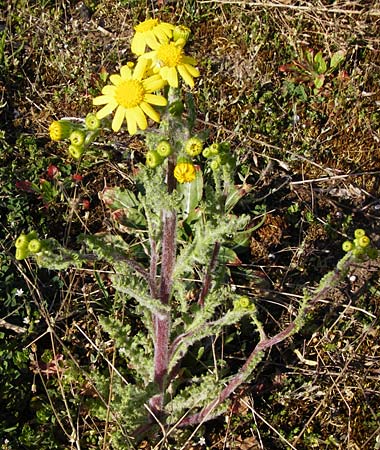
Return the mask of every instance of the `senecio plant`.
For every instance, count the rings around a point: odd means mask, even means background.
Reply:
[[[268,349],[300,330],[311,307],[344,277],[352,260],[365,257],[369,252],[356,252],[346,245],[347,252],[333,272],[329,273],[312,293],[306,292],[293,321],[272,337],[268,337],[262,325],[254,299],[240,294],[228,284],[228,264],[238,260],[236,249],[249,239],[253,221],[249,215],[236,213],[237,202],[252,189],[246,182],[235,186],[236,160],[227,142],[207,142],[204,135],[194,132],[195,112],[190,90],[200,75],[196,60],[186,54],[185,47],[191,31],[187,28],[149,19],[136,26],[131,46],[137,60],[121,67],[120,73],[111,75],[100,96],[93,98],[94,105],[102,107],[95,113],[90,113],[84,121],[58,120],[50,125],[50,135],[53,140],[69,142],[68,150],[71,157],[81,160],[94,141],[108,132],[118,132],[125,123],[129,134],[143,134],[147,148],[145,164],[140,164],[133,188],[109,187],[99,194],[108,209],[118,232],[79,236],[80,250],[76,251],[64,248],[55,239],[39,239],[35,231],[19,236],[16,242],[16,258],[20,260],[32,256],[40,266],[55,269],[92,264],[97,260],[105,261],[113,267],[112,284],[116,292],[114,303],[126,306],[133,311],[133,325],[115,317],[104,317],[101,322],[105,330],[114,340],[119,355],[118,362],[126,361],[111,382],[100,374],[92,375],[102,399],[112,398],[110,404],[93,405],[93,412],[100,419],[110,418],[114,448],[125,448],[126,439],[132,436],[138,439],[159,424],[161,429],[175,425],[179,427],[202,423],[225,412],[230,397],[237,387],[248,380]],[[222,358],[218,359],[211,341],[243,320],[252,327],[252,345],[243,364],[233,372]],[[365,242],[362,234],[359,247]]]

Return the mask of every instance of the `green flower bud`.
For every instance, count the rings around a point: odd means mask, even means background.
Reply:
[[[241,296],[239,300],[240,300],[240,307],[245,309],[249,307],[251,303],[248,297],[246,296]]]
[[[79,159],[81,157],[84,152],[84,147],[82,147],[74,145],[70,145],[68,149],[69,154],[75,159]]]
[[[29,240],[27,236],[28,235],[22,234],[16,239],[15,244],[16,249],[20,248],[20,249],[29,247],[28,246]]]
[[[212,156],[211,151],[209,147],[207,147],[203,150],[202,155],[206,158],[210,158]]]
[[[154,168],[158,166],[163,162],[163,158],[159,155],[157,151],[153,150],[149,151],[148,151],[146,155],[146,165],[150,168]]]
[[[71,122],[64,120],[60,120],[58,121],[54,121],[50,124],[49,129],[50,138],[54,141],[59,141],[63,140],[68,139],[73,129],[73,125]]]
[[[370,243],[370,239],[369,237],[364,235],[359,238],[358,239],[358,245],[362,248],[368,247]]]
[[[220,167],[220,162],[216,159],[215,159],[210,162],[210,168],[214,171],[218,170]]]
[[[211,144],[209,148],[210,150],[211,155],[215,156],[218,155],[220,147],[218,143],[214,143],[212,144]]]
[[[86,138],[86,134],[84,131],[80,130],[74,130],[70,135],[70,140],[72,145],[79,147],[83,146],[84,143]]]
[[[347,252],[351,251],[354,247],[353,243],[350,241],[345,241],[344,243],[343,241],[342,247],[343,251]]]
[[[96,114],[92,113],[88,113],[85,119],[85,124],[88,130],[92,131],[96,130],[100,128],[101,123],[100,119],[97,118]]]
[[[156,148],[156,152],[162,157],[165,158],[171,155],[173,151],[173,150],[170,144],[167,140],[161,140],[158,144]]]
[[[203,148],[203,143],[200,139],[196,137],[192,137],[185,142],[185,144],[184,148],[186,153],[192,157],[194,157],[198,155],[202,152]]]
[[[27,247],[25,248],[16,248],[16,251],[15,256],[16,260],[22,260],[28,257],[29,256],[29,252]]]
[[[354,234],[355,238],[359,239],[360,238],[364,236],[365,236],[365,230],[363,229],[356,229],[354,232]]]
[[[187,27],[182,25],[177,25],[173,30],[173,40],[176,41],[180,39],[184,40],[184,44],[187,42],[191,34],[191,30]]]
[[[33,239],[29,242],[28,246],[28,250],[32,253],[36,253],[40,252],[42,248],[42,244],[40,240],[38,239]]]

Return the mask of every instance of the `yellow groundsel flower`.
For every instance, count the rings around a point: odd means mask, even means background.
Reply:
[[[194,78],[200,75],[199,70],[195,66],[197,63],[195,59],[189,56],[185,55],[183,50],[184,40],[180,39],[175,42],[169,42],[162,44],[152,46],[153,51],[145,53],[141,58],[149,58],[152,62],[153,70],[161,76],[172,87],[178,87],[178,72],[185,83],[192,87],[194,86]]]
[[[54,141],[62,141],[60,140],[68,139],[73,129],[73,125],[68,121],[64,120],[60,120],[58,121],[54,121],[50,124],[49,129],[50,138]]]
[[[161,22],[157,19],[148,19],[143,22],[135,26],[135,34],[133,38],[132,37],[131,48],[132,52],[137,55],[141,55],[144,54],[146,46],[153,48],[158,45],[167,41],[171,38],[174,27],[172,24]]]
[[[191,182],[195,179],[196,175],[196,173],[194,165],[190,163],[183,162],[176,164],[174,171],[174,176],[177,180],[180,183]]]
[[[101,119],[112,113],[116,109],[112,124],[112,128],[115,132],[119,131],[125,118],[127,122],[128,132],[132,135],[136,133],[138,127],[142,130],[147,129],[147,122],[146,115],[156,122],[160,122],[160,115],[151,105],[165,106],[167,102],[166,98],[160,95],[151,94],[153,92],[159,90],[165,85],[165,81],[158,75],[154,75],[144,79],[148,62],[146,59],[140,59],[132,70],[128,64],[120,68],[120,74],[114,74],[110,76],[111,85],[106,85],[102,90],[103,95],[93,98],[93,105],[106,105],[96,113],[97,118]]]

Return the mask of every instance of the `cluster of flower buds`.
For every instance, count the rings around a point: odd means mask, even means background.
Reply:
[[[50,136],[53,141],[60,141],[69,140],[70,144],[68,150],[69,155],[75,159],[79,159],[83,154],[85,150],[98,134],[98,131],[101,125],[101,122],[94,113],[90,113],[86,116],[84,125],[65,120],[53,121],[50,126],[49,129]]]
[[[43,242],[38,237],[36,231],[32,231],[27,234],[22,234],[17,238],[15,242],[16,252],[15,256],[17,260],[22,260],[28,257],[32,254],[40,253],[43,249]]]
[[[159,142],[154,150],[149,150],[146,155],[146,165],[150,168],[154,168],[162,164],[167,157],[168,157],[173,153],[173,149],[169,141],[163,139]]]
[[[374,247],[370,246],[371,242],[370,238],[366,235],[365,230],[359,228],[354,231],[354,241],[347,241],[343,242],[342,249],[346,252],[351,252],[356,257],[361,258],[366,256],[372,259],[376,258],[378,254],[378,250]]]
[[[202,153],[204,157],[210,160],[210,168],[214,171],[219,169],[225,165],[234,165],[235,161],[230,151],[230,145],[226,141],[222,143],[214,143],[204,149]]]
[[[233,305],[234,303],[234,309],[237,310],[251,310],[253,313],[256,309],[255,306],[250,300],[247,296],[239,296],[238,298],[234,300]]]

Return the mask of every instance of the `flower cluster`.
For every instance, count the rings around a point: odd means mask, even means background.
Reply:
[[[53,121],[50,125],[49,130],[50,138],[54,141],[62,141],[69,140],[70,142],[68,149],[69,155],[75,159],[79,159],[89,145],[96,137],[101,124],[100,120],[92,113],[90,113],[86,116],[84,126],[78,123],[74,123],[68,120],[62,119],[63,120]]]
[[[377,249],[371,246],[371,240],[366,234],[364,229],[359,228],[354,231],[354,241],[345,241],[342,245],[342,249],[346,252],[351,252],[355,257],[360,258],[367,256],[372,259],[376,258],[378,253]]]
[[[34,231],[27,234],[22,234],[17,238],[15,242],[16,252],[15,256],[17,260],[22,260],[26,258],[32,254],[36,254],[42,251],[43,247],[43,243],[39,240],[36,232]]]
[[[194,79],[200,75],[196,66],[196,60],[185,54],[184,47],[191,31],[183,26],[176,27],[170,23],[161,22],[157,19],[148,19],[136,26],[130,49],[138,58],[136,65],[130,62],[120,68],[120,74],[114,74],[110,76],[110,83],[102,88],[102,95],[94,98],[93,102],[95,106],[104,105],[96,114],[97,119],[102,119],[115,111],[112,123],[112,129],[116,132],[120,130],[125,119],[128,131],[132,136],[138,129],[145,130],[148,125],[146,116],[156,122],[160,122],[160,114],[153,106],[167,106],[167,98],[154,93],[160,90],[166,85],[173,87],[179,87],[179,75],[188,86],[194,87]]]

